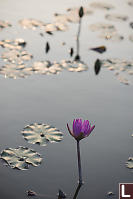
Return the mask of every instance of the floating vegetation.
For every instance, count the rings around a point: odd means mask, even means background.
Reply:
[[[52,126],[46,124],[42,124],[34,123],[35,124],[28,125],[24,128],[22,132],[21,132],[25,140],[26,140],[30,143],[34,144],[38,144],[42,146],[46,146],[48,144],[46,143],[60,142],[63,138],[63,133],[59,131],[59,130]]]
[[[102,2],[94,2],[90,4],[91,7],[104,10],[110,10],[114,8],[114,6],[108,3]]]
[[[26,61],[28,61],[32,59],[34,57],[26,51],[14,50],[11,50],[3,52],[1,56],[4,61],[8,61],[9,62],[18,64],[22,64]]]
[[[127,21],[128,17],[129,16],[118,14],[107,14],[106,13],[105,18],[112,21],[118,21],[122,22],[123,21]]]
[[[130,169],[133,169],[133,157],[129,157],[127,162],[126,163],[126,167]]]
[[[14,149],[12,148],[8,148],[4,150],[1,153],[1,157],[0,155],[1,159],[2,159],[12,168],[16,168],[20,170],[27,170],[29,167],[29,165],[35,166],[35,167],[41,164],[42,160],[42,159],[39,154],[35,151],[31,149],[24,147],[19,147]]]
[[[98,46],[100,47],[91,48],[89,49],[95,51],[99,53],[104,53],[106,51],[106,47],[104,46]]]
[[[34,62],[31,68],[31,70],[35,72],[36,73],[48,75],[49,74],[58,74],[61,70],[62,72],[62,68],[61,66],[58,62],[54,61],[56,62],[44,61],[37,61],[39,62]]]
[[[89,27],[90,30],[95,31],[99,31],[112,32],[116,31],[116,29],[114,25],[106,23],[94,23],[96,24],[91,24]]]
[[[4,29],[5,28],[13,26],[9,23],[9,22],[1,20],[0,21],[0,31]]]
[[[17,39],[13,40],[8,40],[8,39],[0,41],[0,46],[4,48],[12,49],[16,49],[19,50],[24,47],[25,47],[26,43],[27,42],[20,38]]]
[[[25,66],[24,64],[20,65],[13,64],[11,63],[12,64],[7,64],[4,66],[0,68],[0,74],[5,76],[5,78],[8,78],[6,77],[15,79],[20,78],[24,78],[30,75],[31,75],[32,72],[28,69],[30,68],[25,67]]]
[[[120,35],[116,32],[103,32],[98,36],[101,38],[106,39],[104,40],[115,41],[120,41],[124,39],[125,38],[121,35]]]
[[[67,8],[67,13],[65,14],[59,14],[55,13],[55,21],[58,22],[63,23],[65,24],[69,22],[72,23],[78,23],[79,21],[79,8],[69,8],[68,10]],[[94,12],[88,8],[84,7],[84,15],[90,15]]]
[[[41,28],[45,26],[45,25],[42,21],[34,19],[23,19],[19,21],[19,23],[23,28],[28,29],[33,29],[34,30],[39,27]]]
[[[133,73],[133,61],[130,61],[118,59],[108,59],[104,60],[100,60],[103,67],[105,67],[112,71],[112,70],[116,71],[115,76],[116,74],[117,79],[122,83],[126,85],[130,84],[129,83],[129,75],[132,75]],[[118,74],[122,72],[125,76],[126,74],[126,77],[123,77],[123,75],[120,75]]]
[[[53,22],[55,23],[50,23],[45,25],[44,29],[46,33],[51,33],[52,35],[52,32],[59,31],[64,31],[68,30],[68,28],[67,24],[62,23],[58,22]]]
[[[61,64],[61,66],[71,72],[78,72],[87,71],[88,70],[88,66],[83,62],[79,60],[77,61],[72,61],[62,60],[60,64]]]

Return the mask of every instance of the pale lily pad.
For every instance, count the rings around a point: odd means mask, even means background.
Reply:
[[[55,17],[55,21],[58,22],[63,23],[65,24],[69,22],[72,23],[78,23],[79,21],[79,9],[81,8],[69,8],[68,10],[67,8],[67,13],[65,14],[57,14],[56,12]],[[88,8],[84,7],[84,15],[90,15],[94,12]]]
[[[24,78],[30,75],[31,75],[32,71],[25,67],[26,66],[22,64],[22,65],[11,64],[7,64],[1,68],[0,69],[0,74],[4,75],[6,79],[7,78],[11,78],[15,79],[20,78]]]
[[[8,40],[8,39],[0,41],[0,46],[4,48],[13,49],[19,50],[24,47],[25,47],[26,43],[22,38],[18,38],[14,40]]]
[[[3,60],[6,61],[13,63],[22,64],[26,61],[27,61],[31,60],[33,56],[26,51],[14,50],[11,50],[3,52],[1,57],[2,57]]]
[[[10,23],[6,21],[0,20],[0,30],[1,30],[7,27],[11,27],[11,24]]]
[[[115,26],[111,24],[105,23],[94,23],[96,24],[91,24],[89,27],[90,30],[95,31],[102,31],[111,32],[115,32],[116,30]]]
[[[4,150],[1,153],[1,157],[0,155],[1,159],[2,159],[12,168],[16,168],[20,170],[27,170],[29,167],[29,165],[35,166],[36,167],[40,165],[42,161],[42,159],[39,154],[35,151],[31,149],[24,147],[19,147],[14,149],[12,148],[8,148]]]
[[[109,10],[114,8],[114,6],[108,3],[102,2],[94,2],[90,4],[91,7],[104,10]]]
[[[31,19],[23,19],[19,21],[19,23],[22,27],[23,25],[23,28],[27,29],[27,28],[35,30],[33,29],[36,29],[38,27],[44,27],[45,26],[44,22],[40,21],[41,20]]]
[[[120,35],[116,32],[102,32],[99,36],[99,37],[109,41],[120,41],[124,39],[125,38],[121,35]]]
[[[112,21],[118,21],[122,22],[123,21],[127,21],[128,17],[128,16],[120,14],[108,14],[104,16],[106,17],[105,18]]]
[[[46,24],[44,28],[45,32],[51,32],[60,31],[64,31],[68,30],[68,28],[67,24],[59,22],[56,22],[52,23]]]
[[[133,169],[133,157],[129,157],[127,162],[126,163],[126,167],[130,169]]]
[[[130,84],[129,75],[132,75],[133,73],[133,61],[129,61],[122,59],[124,60],[120,59],[108,59],[106,60],[101,60],[102,66],[108,68],[110,70],[116,71],[115,76],[116,74],[116,78],[122,83],[126,85],[129,85]],[[122,75],[120,74],[121,72],[122,74]]]
[[[62,72],[62,68],[61,65],[57,62],[43,61],[37,61],[39,62],[34,62],[32,66],[32,70],[36,73],[49,75],[47,74],[58,74],[61,70]]]
[[[42,146],[46,146],[48,144],[46,143],[60,142],[63,138],[63,133],[59,131],[59,130],[52,126],[46,124],[42,124],[34,123],[35,124],[28,125],[24,128],[22,132],[21,132],[25,140],[26,140],[30,143],[34,144],[38,144]]]
[[[62,60],[60,63],[62,67],[66,69],[71,72],[81,72],[89,70],[88,69],[88,67],[84,62],[80,61],[72,61]]]

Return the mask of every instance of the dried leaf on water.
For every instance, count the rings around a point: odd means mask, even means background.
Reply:
[[[54,127],[46,124],[42,124],[34,123],[35,124],[28,125],[24,128],[22,132],[21,132],[25,140],[26,140],[30,143],[34,144],[38,144],[42,146],[46,146],[48,144],[46,143],[60,142],[63,138],[63,133]]]
[[[35,166],[36,167],[40,165],[42,161],[42,159],[39,154],[35,151],[26,147],[21,147],[23,146],[16,148],[8,148],[2,151],[1,154],[0,158],[4,160],[11,168],[16,168],[20,170],[27,170],[29,167],[29,165]]]
[[[106,47],[104,46],[98,46],[100,47],[91,48],[89,49],[95,51],[99,53],[102,53],[106,51]]]

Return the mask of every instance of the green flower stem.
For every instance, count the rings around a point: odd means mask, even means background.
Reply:
[[[81,164],[80,151],[80,147],[79,140],[77,140],[77,151],[78,161],[78,165],[79,179],[79,184],[82,185],[83,184],[82,181],[82,173]]]

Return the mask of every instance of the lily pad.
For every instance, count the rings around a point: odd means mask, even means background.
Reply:
[[[63,23],[65,24],[69,22],[72,23],[78,23],[79,21],[79,9],[81,8],[77,7],[79,8],[71,8],[67,9],[67,13],[65,14],[61,14],[55,13],[54,18],[55,16],[55,21],[58,22]],[[90,9],[90,8],[85,7],[83,8],[84,10],[84,15],[90,15],[94,12],[91,10]]]
[[[0,20],[0,30],[1,30],[7,27],[11,27],[11,24],[10,23],[6,21]]]
[[[8,39],[0,41],[0,46],[4,48],[13,49],[19,50],[24,47],[25,47],[26,43],[22,38],[17,38],[19,39],[12,40],[8,40]]]
[[[129,75],[132,75],[133,73],[133,61],[129,61],[122,59],[107,59],[105,60],[101,60],[102,66],[107,68],[112,71],[112,70],[116,71],[115,76],[116,74],[117,79],[122,83],[126,85],[129,85],[130,81],[129,82],[129,78],[130,80]],[[122,75],[119,74],[122,73]]]
[[[125,38],[121,35],[120,35],[116,32],[102,32],[99,36],[99,37],[109,41],[120,41],[124,39]]]
[[[129,16],[118,14],[107,14],[106,13],[105,18],[112,21],[118,21],[122,22],[123,21],[127,21],[128,17]]]
[[[102,2],[94,2],[90,4],[90,6],[97,9],[108,10],[115,8],[114,7],[114,6],[108,3]]]
[[[27,28],[35,30],[33,29],[36,29],[38,27],[44,27],[45,26],[44,22],[40,21],[41,20],[31,19],[23,19],[19,21],[19,23],[22,27],[23,25],[23,28],[27,29]]]
[[[42,124],[34,123],[35,124],[28,125],[24,128],[22,132],[21,132],[25,140],[26,140],[30,143],[34,144],[38,144],[42,146],[46,146],[48,144],[46,143],[60,142],[63,138],[63,133],[59,131],[59,130],[52,126],[46,124]]]
[[[7,77],[10,78],[16,79],[19,78],[24,78],[30,75],[31,75],[32,71],[31,73],[31,69],[30,71],[29,68],[26,68],[25,65],[21,64],[23,65],[9,64],[7,64],[1,68],[0,69],[0,74],[4,75],[6,79]]]
[[[61,65],[57,62],[43,61],[37,61],[39,62],[34,62],[31,69],[36,73],[43,74],[43,75],[47,74],[45,75],[52,74],[58,74],[61,70],[62,72],[62,68]]]
[[[62,60],[60,63],[62,67],[66,69],[71,72],[80,72],[87,71],[88,70],[88,66],[83,62],[79,60],[77,61],[72,61]]]
[[[133,157],[129,157],[127,162],[126,163],[126,167],[130,169],[133,169]]]
[[[26,61],[27,61],[31,60],[33,56],[26,51],[14,50],[11,50],[3,52],[1,57],[2,57],[3,60],[6,61],[13,63],[22,64]]]
[[[106,23],[94,23],[96,24],[91,24],[89,27],[90,30],[95,31],[103,31],[112,32],[116,31],[116,29],[114,25]]]
[[[1,153],[1,157],[0,155],[1,159],[2,159],[12,168],[16,168],[20,170],[27,170],[29,167],[29,165],[35,166],[36,167],[41,164],[42,160],[42,159],[39,154],[35,151],[31,149],[24,147],[19,147],[17,148],[8,148],[4,150]]]

